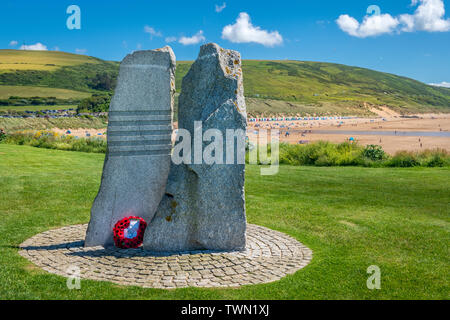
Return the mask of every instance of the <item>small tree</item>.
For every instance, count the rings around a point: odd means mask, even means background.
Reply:
[[[116,84],[116,77],[105,72],[101,73],[97,73],[93,78],[91,78],[88,84],[89,87],[96,90],[106,91],[110,91],[113,90]]]
[[[363,155],[364,157],[373,161],[381,161],[386,158],[386,154],[380,145],[367,145],[363,151]]]
[[[88,98],[82,100],[78,106],[77,111],[77,113],[86,112],[106,112],[108,111],[111,98],[111,94],[102,95],[96,94],[94,94],[94,95]]]

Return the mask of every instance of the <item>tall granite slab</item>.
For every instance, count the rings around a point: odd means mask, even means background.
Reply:
[[[240,53],[235,51],[225,50],[214,44],[208,44],[201,47],[198,58],[182,81],[182,90],[179,100],[179,129],[186,129],[192,138],[190,157],[183,154],[189,160],[177,165],[172,162],[166,191],[153,219],[147,227],[144,238],[144,249],[154,251],[220,250],[239,250],[245,248],[246,219],[244,189],[246,113]],[[200,136],[200,146],[204,151],[214,141],[220,141],[207,135],[209,129],[214,129],[223,136],[223,165],[219,159],[212,164],[201,157],[199,163],[195,156],[199,132],[208,136],[203,143]],[[237,138],[227,138],[226,133],[227,128],[242,134]],[[227,141],[233,145],[234,155],[230,154],[226,147]],[[220,158],[220,154],[217,150],[211,154]],[[232,160],[228,165],[227,156]],[[176,146],[173,153],[178,151]]]
[[[128,216],[139,216],[148,222],[152,219],[165,190],[170,167],[172,120],[175,86],[175,57],[171,48],[167,46],[161,49],[133,52],[121,62],[117,86],[109,108],[109,119],[107,133],[107,149],[100,189],[91,210],[91,219],[86,233],[85,246],[95,246],[100,245],[105,247],[113,245],[113,227],[118,220]]]

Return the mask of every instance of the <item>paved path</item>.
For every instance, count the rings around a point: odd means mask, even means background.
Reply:
[[[21,244],[19,253],[32,262],[46,271],[66,277],[70,276],[70,268],[75,266],[80,268],[80,278],[111,282],[122,285],[132,285],[150,288],[217,287],[237,287],[242,285],[266,283],[276,281],[289,274],[294,273],[308,264],[312,258],[312,251],[294,239],[282,233],[259,226],[249,224],[247,231],[247,243],[246,250],[241,252],[227,252],[195,251],[172,254],[168,253],[154,253],[138,249],[124,249],[98,247],[84,248],[83,244],[87,225],[76,225],[48,231],[38,234]]]

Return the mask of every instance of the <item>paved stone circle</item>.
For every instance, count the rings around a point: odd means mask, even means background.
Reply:
[[[80,278],[103,281],[107,281],[121,285],[131,285],[149,288],[160,288],[169,289],[187,287],[236,287],[245,285],[266,283],[276,281],[305,267],[312,260],[312,251],[296,240],[286,234],[256,225],[247,224],[247,243],[245,251],[225,252],[203,251],[194,251],[175,253],[158,253],[145,251],[141,248],[135,249],[126,249],[95,247],[83,247],[87,225],[75,225],[47,231],[36,235],[21,244],[19,254],[43,269],[51,273],[66,277],[71,277],[74,267],[79,267]]]

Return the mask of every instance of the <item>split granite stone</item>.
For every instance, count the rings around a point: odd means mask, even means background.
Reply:
[[[138,216],[150,222],[165,191],[171,160],[170,156],[171,150],[172,117],[175,89],[175,57],[170,47],[167,46],[161,49],[133,52],[121,62],[117,86],[109,108],[109,119],[107,135],[108,146],[104,164],[100,189],[91,210],[91,218],[85,240],[85,247],[96,246],[113,246],[113,228],[117,221],[128,216]]]
[[[224,250],[240,250],[245,248],[246,236],[245,196],[244,192],[245,154],[246,110],[244,97],[241,58],[238,52],[221,48],[216,44],[206,44],[201,47],[198,58],[182,81],[182,90],[179,99],[179,129],[186,129],[192,138],[190,159],[180,164],[172,163],[165,193],[153,219],[148,225],[144,238],[144,249],[154,251]],[[215,151],[211,153],[218,158],[214,164],[206,163],[202,156],[199,163],[195,155],[196,146],[195,137],[199,132],[205,134],[208,129],[216,129],[223,138],[223,158],[220,162],[220,152]],[[203,150],[218,139],[215,135],[211,142],[199,142]],[[227,137],[227,129],[243,133],[234,137]],[[229,153],[226,147],[227,141],[232,143],[234,154]],[[231,159],[231,165],[227,158]],[[239,158],[238,154],[244,156]]]

